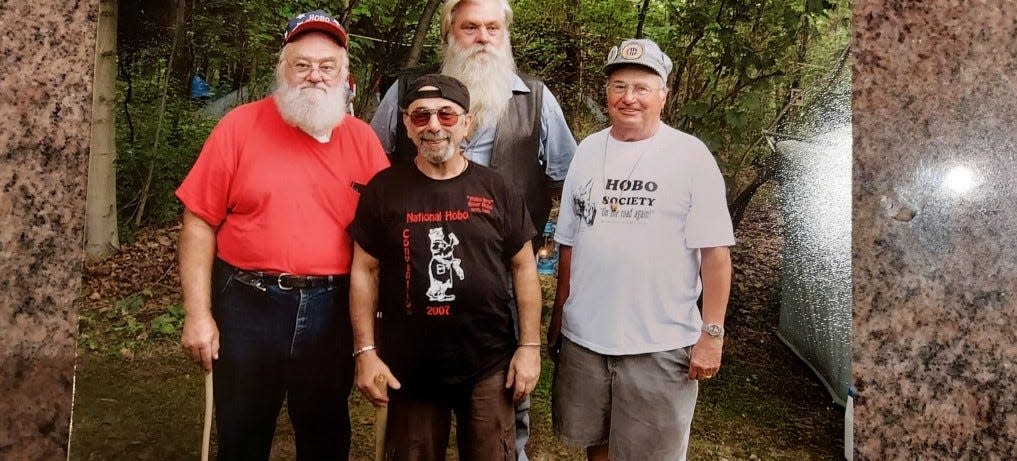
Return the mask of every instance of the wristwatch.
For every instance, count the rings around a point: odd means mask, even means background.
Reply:
[[[705,324],[702,329],[702,331],[713,337],[724,337],[724,329],[721,325],[715,324]]]

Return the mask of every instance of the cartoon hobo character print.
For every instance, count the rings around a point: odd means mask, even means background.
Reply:
[[[593,226],[596,216],[597,210],[592,198],[592,192],[593,180],[591,179],[588,183],[573,193],[572,199],[574,214],[583,222],[589,226]]]
[[[447,239],[444,233],[444,229],[440,227],[429,229],[430,250],[432,255],[429,267],[430,286],[426,293],[429,301],[455,301],[455,295],[447,292],[453,287],[453,277],[464,280],[464,272],[461,266],[461,260],[453,255],[454,247],[460,242],[454,233],[449,233]]]

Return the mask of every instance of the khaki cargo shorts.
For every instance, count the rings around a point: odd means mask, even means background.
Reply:
[[[564,338],[555,372],[552,393],[553,427],[559,438],[568,445],[586,447],[608,444],[612,461],[666,461],[685,460],[693,414],[698,393],[698,381],[688,379],[691,346],[663,352],[618,356],[601,355]]]

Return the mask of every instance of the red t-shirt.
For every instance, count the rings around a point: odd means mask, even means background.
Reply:
[[[269,97],[237,108],[226,115],[212,131],[195,164],[175,193],[187,209],[217,229],[216,239],[217,257],[241,269],[309,275],[349,274],[352,256],[352,242],[345,229],[353,218],[359,197],[359,188],[390,163],[369,124],[348,115],[333,131],[330,142],[323,143],[283,121],[272,98]]]

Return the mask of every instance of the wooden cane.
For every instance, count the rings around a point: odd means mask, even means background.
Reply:
[[[383,461],[385,454],[385,439],[387,423],[387,406],[376,408],[375,427],[375,461]],[[384,375],[378,374],[374,380],[374,385],[383,396],[387,398],[388,392],[387,380]]]
[[[205,376],[205,407],[202,446],[201,451],[201,461],[208,461],[209,457],[210,440],[213,408],[213,380],[212,373],[210,370]]]

